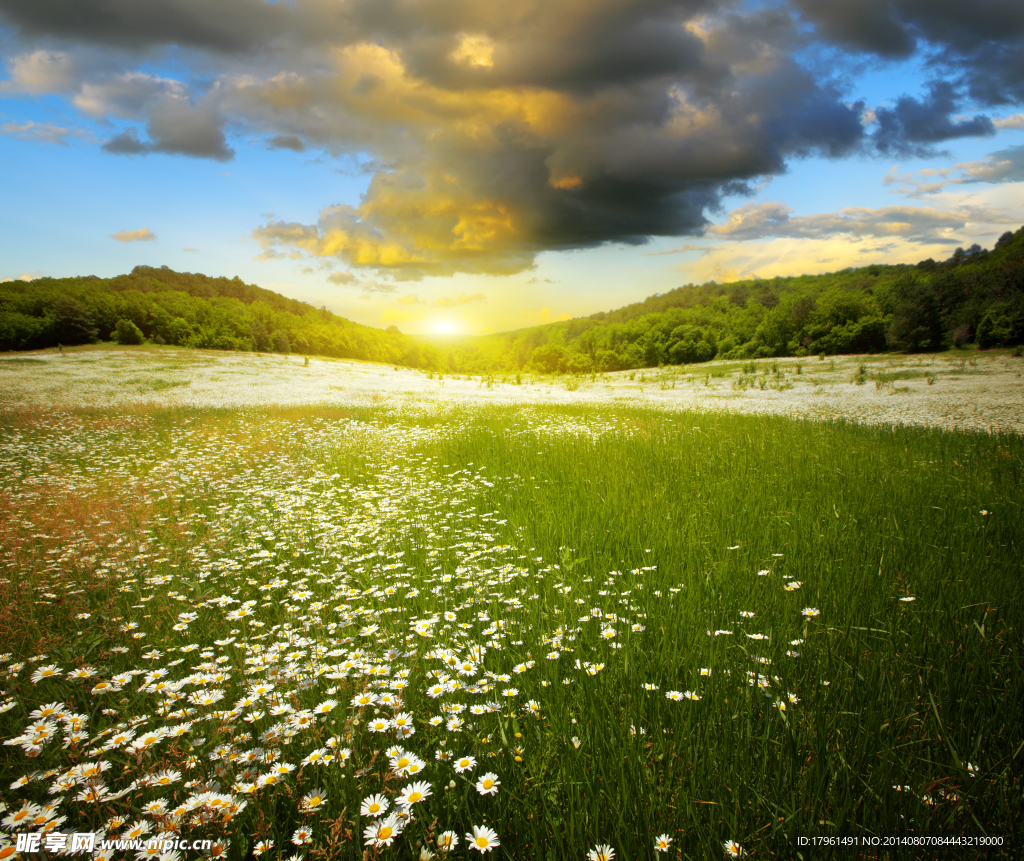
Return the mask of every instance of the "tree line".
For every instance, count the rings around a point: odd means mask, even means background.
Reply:
[[[0,350],[27,350],[108,340],[226,350],[290,352],[367,360],[451,373],[535,372],[576,374],[702,362],[714,359],[751,359],[819,354],[935,351],[972,344],[983,349],[1024,344],[1024,227],[1002,235],[990,251],[975,245],[940,262],[929,259],[914,265],[871,265],[828,274],[684,286],[619,309],[562,322],[440,344],[404,335],[394,325],[384,330],[358,324],[329,312],[242,281],[140,266],[128,274],[104,280],[95,276],[0,283]]]
[[[395,326],[384,330],[358,324],[327,311],[242,281],[174,271],[170,269],[138,266],[130,273],[105,280],[95,276],[0,283],[0,350],[29,350],[110,340],[131,344],[147,342],[208,349],[311,354],[365,360],[416,367],[437,367],[443,362],[435,347],[403,334]]]
[[[929,259],[914,265],[871,265],[827,274],[684,286],[611,312],[463,341],[446,352],[449,364],[491,372],[530,370],[545,373],[585,373],[703,362],[713,359],[747,359],[824,354],[936,351],[973,344],[983,349],[1024,344],[1024,230],[1003,234],[990,251],[975,245],[968,249],[958,248],[949,259],[939,262]]]

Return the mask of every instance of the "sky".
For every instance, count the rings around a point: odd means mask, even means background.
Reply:
[[[833,271],[851,266],[948,258],[957,246],[992,246],[1001,233],[1024,226],[1024,3],[1016,0],[784,0],[769,3],[698,0],[279,0],[0,0],[0,280],[121,274],[140,264],[243,279],[372,326],[397,325],[404,333],[488,334],[612,309],[690,283]]]

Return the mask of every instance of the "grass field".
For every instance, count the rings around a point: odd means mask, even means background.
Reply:
[[[21,407],[0,413],[0,737],[1,848],[29,829],[211,839],[211,852],[165,850],[161,857],[464,858],[568,859],[599,855],[618,858],[1014,857],[1021,844],[1024,684],[1021,668],[1024,444],[1020,436],[650,408],[622,403],[277,406],[216,408],[148,403],[104,409]],[[145,388],[150,399],[190,390],[165,369],[153,373],[172,385]],[[855,838],[861,845],[844,849],[800,845],[800,837]],[[867,840],[896,837],[906,845],[866,847]],[[972,839],[970,846],[939,848],[939,839]]]

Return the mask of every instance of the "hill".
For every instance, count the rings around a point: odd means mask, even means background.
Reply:
[[[210,349],[291,352],[360,359],[454,373],[537,372],[587,373],[727,359],[889,351],[926,352],[973,344],[983,349],[1024,344],[1024,230],[1004,233],[992,249],[959,249],[946,261],[925,260],[915,265],[873,265],[826,274],[718,284],[688,285],[625,307],[572,320],[474,338],[418,338],[358,324],[329,312],[242,281],[140,266],[128,274],[104,280],[95,276],[0,283],[0,350],[24,350],[116,339],[124,343],[152,342]]]
[[[23,350],[89,343],[109,339],[138,344],[143,338],[159,344],[226,350],[290,352],[359,359],[417,367],[435,367],[440,361],[436,349],[394,329],[382,330],[358,324],[330,312],[239,280],[139,266],[129,274],[106,279],[93,276],[0,283],[0,350]]]
[[[1004,233],[991,251],[976,246],[958,250],[946,261],[925,260],[915,265],[874,265],[827,274],[685,286],[619,309],[572,320],[466,340],[441,351],[453,370],[566,372],[575,373],[700,362],[715,358],[736,359],[888,351],[926,352],[974,344],[982,348],[1024,344],[1024,230]]]

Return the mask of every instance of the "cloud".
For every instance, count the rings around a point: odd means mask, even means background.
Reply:
[[[260,41],[270,39],[288,17],[287,12],[261,0],[225,0],[216,4],[203,0],[169,0],[158,2],[139,0],[0,0],[0,14],[28,36],[45,35],[137,49],[153,45],[170,44],[231,52],[253,47]]]
[[[1016,145],[992,153],[982,160],[958,163],[952,168],[926,168],[915,173],[897,174],[893,168],[883,179],[883,184],[899,186],[896,191],[908,197],[918,197],[943,191],[951,185],[965,185],[975,183],[988,183],[992,184],[1024,181],[1024,145]]]
[[[449,297],[442,297],[435,302],[436,305],[442,307],[455,307],[461,305],[486,302],[486,295],[482,293],[475,293],[470,295],[463,294],[455,298]]]
[[[73,88],[78,71],[71,55],[65,52],[49,50],[37,50],[14,56],[9,60],[10,76],[6,81],[0,82],[0,92],[12,92],[38,94],[67,91]]]
[[[695,245],[687,243],[682,246],[664,251],[656,252],[647,252],[642,256],[657,256],[681,253],[685,253],[695,251],[706,252],[707,250],[706,246]]]
[[[420,301],[417,295],[413,294],[408,294],[398,298],[398,303],[402,305],[407,305],[418,304]]]
[[[6,277],[0,278],[0,283],[19,281],[29,282],[34,280],[37,278],[42,277],[42,273],[38,272],[32,273],[26,272],[14,277]]]
[[[199,250],[195,248],[191,247],[183,247],[181,252],[188,253],[198,253]]]
[[[985,160],[957,164],[956,168],[962,172],[963,178],[959,181],[965,183],[978,182],[995,183],[1024,181],[1024,144],[993,152]]]
[[[129,128],[105,142],[101,148],[112,154],[131,155],[154,153],[174,154],[225,161],[231,160],[235,155],[234,150],[227,146],[225,136],[220,127],[222,120],[213,109],[195,106],[186,99],[178,96],[165,96],[150,107],[147,129],[150,141],[141,140],[135,128]]]
[[[806,20],[815,26],[817,36],[853,51],[872,53],[887,59],[906,59],[917,53],[924,54],[933,67],[957,75],[967,87],[972,98],[991,105],[1019,102],[1024,95],[1024,8],[1018,0],[985,0],[971,4],[960,0],[790,0]]]
[[[950,116],[957,110],[958,100],[953,85],[947,81],[933,81],[928,85],[929,95],[921,100],[905,95],[898,99],[894,108],[877,107],[874,112],[877,128],[872,136],[874,144],[883,153],[895,153],[903,155],[927,155],[930,151],[930,145],[961,137],[995,135],[994,123],[986,116],[977,116],[967,119],[955,120]]]
[[[801,216],[791,216],[792,208],[777,202],[764,202],[744,205],[730,212],[726,224],[709,227],[708,234],[735,240],[756,240],[772,237],[819,239],[844,235],[856,237],[895,237],[920,241],[951,242],[953,231],[964,228],[969,219],[968,215],[944,212],[933,207],[919,207],[899,206],[872,209],[864,207],[848,207],[838,212]]]
[[[147,228],[133,230],[121,230],[110,237],[120,242],[155,241],[158,237]]]
[[[346,271],[347,272],[335,272],[327,276],[327,280],[332,283],[339,285],[347,285],[357,283],[358,280],[354,274]]]
[[[1024,130],[1024,113],[1018,113],[1002,118],[998,118],[993,121],[993,125],[998,129],[1019,129]]]
[[[294,135],[276,135],[266,140],[268,149],[285,149],[297,152],[304,152],[306,148],[301,138]]]
[[[12,83],[26,91],[59,93],[93,118],[121,121],[103,148],[119,155],[164,154],[230,160],[229,132],[286,152],[315,149],[373,175],[361,201],[341,207],[324,192],[323,207],[287,223],[267,218],[253,230],[265,261],[295,255],[369,272],[390,282],[456,274],[505,275],[529,270],[539,253],[619,243],[642,245],[652,237],[700,236],[725,195],[753,193],[753,185],[785,172],[794,159],[815,154],[838,159],[870,149],[891,154],[916,154],[956,137],[993,134],[996,125],[984,115],[958,118],[959,103],[968,97],[985,106],[1024,99],[1024,34],[1020,0],[792,0],[760,5],[723,0],[553,0],[527,6],[454,0],[219,0],[0,0],[0,18],[25,50],[12,61]],[[844,90],[844,78],[865,53],[885,58],[918,57],[937,78],[923,96],[905,95],[870,112]],[[823,41],[835,59],[827,70],[814,65]],[[153,68],[169,68],[173,56],[174,78],[153,74]]]
[[[80,136],[80,132],[72,132],[67,128],[45,123],[36,123],[32,121],[27,121],[23,123],[12,122],[0,124],[0,135],[24,141],[48,143],[58,145],[67,145],[69,133]]]

